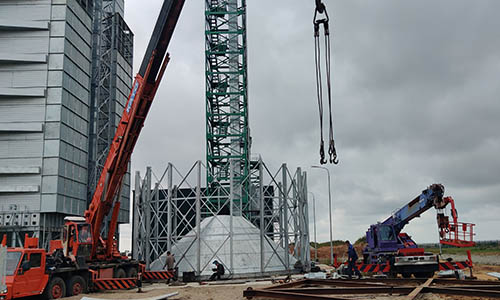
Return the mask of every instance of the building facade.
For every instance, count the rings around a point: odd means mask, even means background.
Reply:
[[[44,247],[50,239],[58,237],[65,215],[83,215],[89,200],[89,176],[95,167],[92,163],[94,132],[100,129],[102,124],[95,118],[97,98],[92,98],[95,74],[93,63],[95,41],[100,39],[101,32],[94,30],[95,6],[93,0],[10,0],[0,2],[0,234],[7,232],[9,245],[20,245],[25,233],[39,237]],[[119,81],[109,85],[117,90],[117,85],[123,85],[112,101],[119,117],[127,96],[122,91],[131,85],[132,66],[131,59],[122,59]],[[130,179],[126,178],[122,194],[127,194],[123,199],[120,222],[128,222],[128,192]],[[123,20],[123,0],[121,10],[113,13],[114,18]],[[116,55],[112,63],[117,67],[119,59]]]

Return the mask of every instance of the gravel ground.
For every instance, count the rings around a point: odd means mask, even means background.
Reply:
[[[176,300],[246,300],[243,296],[243,291],[249,287],[260,288],[270,286],[272,282],[266,281],[253,282],[251,281],[247,282],[239,281],[239,284],[200,285],[196,283],[191,283],[185,286],[169,286],[163,283],[158,283],[151,285],[145,285],[143,294],[137,294],[136,290],[126,291],[118,291],[98,293],[93,293],[85,296],[104,299],[118,299],[122,300],[131,299],[142,299],[174,292],[178,292],[179,295],[169,299]],[[479,265],[474,268],[474,275],[481,280],[492,280],[497,283],[492,277],[486,275],[486,273],[491,271],[500,272],[500,266],[486,265]],[[472,297],[448,296],[432,294],[424,294],[419,296],[418,300],[440,300],[444,299],[449,300],[480,300],[480,297]],[[361,299],[380,300],[385,299],[404,300],[405,296],[384,296],[364,295]],[[76,297],[64,298],[70,300],[79,300],[84,296],[74,296]],[[493,257],[499,259],[498,255]],[[264,300],[269,300],[264,298],[258,298]],[[349,295],[344,298],[351,298]]]
[[[474,264],[495,265],[500,265],[500,255],[472,255],[472,261]],[[467,259],[467,255],[450,255],[446,254],[441,257],[442,261],[443,260],[449,257],[453,259],[455,261],[464,261]]]
[[[272,283],[270,282],[248,282],[241,284],[201,285],[195,283],[191,283],[185,286],[169,286],[164,283],[158,283],[144,286],[142,294],[138,294],[135,289],[130,291],[111,291],[64,298],[70,300],[79,300],[83,297],[88,296],[86,297],[105,299],[118,299],[122,300],[129,299],[142,299],[167,294],[174,292],[179,292],[178,296],[171,297],[172,300],[194,300],[198,299],[209,300],[246,300],[243,296],[243,291],[249,287],[260,288],[268,286]]]

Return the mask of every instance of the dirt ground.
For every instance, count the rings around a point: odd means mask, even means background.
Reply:
[[[270,281],[255,281],[241,282],[237,284],[203,285],[196,283],[191,283],[185,286],[169,286],[163,283],[157,283],[150,285],[146,285],[143,289],[144,293],[138,294],[136,290],[130,291],[119,291],[89,294],[85,296],[93,298],[110,299],[139,299],[152,297],[176,292],[180,293],[178,295],[170,298],[176,300],[195,300],[199,299],[208,300],[244,300],[243,291],[249,287],[258,288],[268,287],[272,285]],[[500,272],[500,266],[494,265],[476,265],[474,268],[474,275],[480,280],[490,280],[495,283],[500,281],[486,274],[489,272]],[[478,300],[482,298],[478,297],[465,297],[424,294],[419,296],[418,300],[439,300],[444,299],[448,300],[452,299],[465,300]],[[370,299],[374,300],[383,299],[402,299],[405,297],[371,297],[362,297],[357,299]],[[80,300],[83,296],[66,298],[69,300]],[[467,271],[465,275],[469,275]],[[264,298],[257,298],[264,300]]]
[[[500,280],[498,280],[491,276],[487,275],[487,273],[492,272],[499,272],[500,274],[500,265],[488,265],[478,264],[474,266],[473,271],[473,275],[479,280],[496,280],[500,285]],[[468,272],[466,272],[466,275],[468,275]]]
[[[246,300],[243,296],[243,291],[249,287],[260,288],[270,286],[271,282],[248,282],[243,284],[225,285],[208,285],[190,284],[186,286],[168,286],[162,283],[158,283],[144,287],[144,293],[139,294],[135,291],[120,291],[90,294],[85,296],[93,298],[108,299],[142,299],[176,292],[180,293],[176,296],[169,298],[175,300],[234,300]],[[484,298],[476,297],[447,296],[431,294],[422,294],[416,299],[421,300],[449,300],[453,299],[460,300],[479,300]],[[484,272],[499,271],[500,267],[483,266],[478,268],[475,275],[480,275],[477,279],[487,279],[481,276]],[[356,299],[369,299],[373,300],[386,299],[393,299],[395,300],[404,299],[403,296],[380,297],[372,296],[357,296]],[[66,298],[69,300],[79,300],[84,296]],[[262,298],[256,298],[260,300],[269,300]],[[348,296],[342,296],[345,298],[352,298]],[[486,278],[492,281],[492,277]]]
[[[247,299],[243,297],[243,291],[249,287],[262,288],[272,284],[269,282],[248,282],[243,284],[219,285],[200,285],[197,283],[184,286],[169,286],[164,283],[156,283],[152,285],[148,285],[143,288],[144,293],[137,293],[136,290],[132,291],[118,291],[99,293],[94,293],[86,295],[66,298],[64,299],[73,300],[79,300],[85,296],[93,298],[110,299],[139,299],[152,297],[171,293],[178,292],[179,295],[169,298],[175,300],[193,300],[197,299],[210,300],[219,300]]]
[[[334,254],[336,254],[339,262],[342,262],[347,260],[347,246],[345,245],[341,245],[337,246],[334,246],[333,249]],[[318,248],[318,259],[321,261],[325,262],[329,261],[330,257],[330,248],[329,246],[326,246]],[[365,246],[365,244],[359,244],[354,246],[358,255],[362,252]],[[311,253],[311,257],[314,258],[315,252],[314,248],[310,248]]]
[[[244,300],[243,295],[243,291],[249,287],[257,288],[261,288],[272,285],[270,281],[249,281],[236,284],[204,285],[200,285],[197,283],[191,283],[185,286],[169,286],[163,283],[158,283],[151,285],[146,285],[143,289],[144,293],[138,294],[135,290],[129,291],[119,291],[89,294],[85,296],[93,298],[110,299],[142,299],[176,292],[180,293],[178,295],[170,298],[176,300],[194,300],[198,299],[209,300]],[[475,264],[472,274],[480,280],[490,280],[495,283],[500,283],[500,281],[488,275],[487,272],[500,272],[500,266],[493,261],[492,264]],[[478,297],[465,297],[424,294],[419,296],[418,300],[439,300],[444,299],[448,300],[452,299],[465,300],[478,300],[482,298]],[[334,247],[334,253],[338,253],[338,261],[344,261],[344,255],[347,249],[344,245]],[[329,260],[329,246],[318,249],[318,257]],[[374,300],[383,299],[402,299],[405,297],[365,297],[357,298],[360,299],[370,299]],[[66,298],[70,300],[80,300],[83,296]],[[466,275],[469,276],[469,271],[465,270]],[[355,249],[360,253],[363,249]],[[310,254],[314,255],[313,249]],[[488,262],[487,258],[484,262]],[[262,298],[257,299],[267,300]],[[497,258],[492,257],[493,260]]]

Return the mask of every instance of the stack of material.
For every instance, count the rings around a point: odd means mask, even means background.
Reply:
[[[261,247],[260,230],[242,216],[233,216],[232,223],[233,271],[232,275],[248,275],[261,273],[261,252],[264,257],[264,273],[277,273],[287,271],[286,260],[288,255],[289,269],[293,269],[296,259],[275,242],[268,237],[264,236],[263,250]],[[203,219],[201,223],[200,267],[202,276],[212,274],[213,261],[216,260],[223,264],[226,270],[226,275],[230,274],[231,266],[230,216],[220,215]],[[196,239],[196,228],[183,237],[180,241],[173,246],[171,251],[178,263],[179,273],[196,271],[198,260],[198,243]],[[163,253],[158,259],[151,263],[150,270],[163,270],[167,253]]]

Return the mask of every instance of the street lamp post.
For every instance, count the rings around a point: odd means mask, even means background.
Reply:
[[[328,183],[329,203],[329,220],[330,226],[329,230],[330,236],[330,263],[332,266],[334,262],[333,247],[332,227],[332,207],[331,194],[330,173],[328,168],[320,166],[310,166],[313,168],[317,168],[322,169],[327,171],[328,179]]]
[[[316,222],[315,205],[315,197],[314,193],[310,192],[308,192],[312,195],[313,201],[313,228],[314,232],[315,254],[315,259],[314,261],[316,262],[318,257],[317,256],[317,243],[316,226]]]

